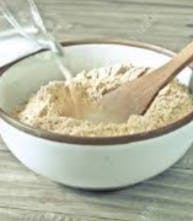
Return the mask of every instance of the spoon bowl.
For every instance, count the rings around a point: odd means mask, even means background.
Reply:
[[[120,123],[124,122],[128,119],[131,114],[136,114],[140,115],[146,112],[147,109],[156,96],[163,87],[167,84],[184,68],[191,62],[193,61],[193,41],[183,49],[177,54],[168,62],[150,73],[143,75],[136,79],[132,81],[127,82],[120,86],[116,89],[104,95],[102,99],[97,103],[100,108],[96,109],[95,114],[87,114],[92,121],[111,122]],[[85,112],[89,111],[86,108]]]

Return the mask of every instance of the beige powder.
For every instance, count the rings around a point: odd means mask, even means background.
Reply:
[[[84,71],[80,73],[69,83],[58,81],[51,82],[47,85],[41,87],[39,91],[33,96],[30,99],[23,109],[18,115],[19,120],[33,127],[50,131],[61,134],[65,134],[87,136],[112,136],[137,133],[152,130],[161,127],[179,119],[192,110],[193,104],[193,98],[188,89],[188,88],[182,85],[175,80],[162,89],[144,116],[138,115],[131,115],[127,122],[120,124],[108,123],[110,124],[103,123],[95,124],[86,120],[76,119],[81,117],[76,113],[69,88],[73,89],[73,94],[82,106],[93,104],[96,104],[105,93],[116,88],[125,82],[130,81],[140,76],[140,75],[148,73],[148,69],[141,67],[135,67],[130,64],[123,64],[105,68],[95,69],[88,72]]]

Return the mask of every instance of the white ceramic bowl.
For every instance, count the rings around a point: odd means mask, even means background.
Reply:
[[[55,134],[31,128],[17,121],[10,116],[10,112],[14,109],[16,105],[22,104],[27,98],[41,86],[51,80],[62,79],[61,75],[54,63],[51,59],[49,53],[45,51],[19,61],[12,65],[1,69],[0,86],[0,129],[2,137],[5,142],[14,155],[25,165],[29,168],[38,173],[46,176],[55,181],[74,187],[97,190],[118,188],[130,185],[136,183],[153,176],[165,170],[177,161],[188,149],[193,141],[193,113],[189,114],[179,121],[154,131],[133,135],[117,137],[100,137],[92,138],[65,136]],[[169,60],[173,53],[158,47],[141,43],[131,42],[101,41],[82,41],[65,43],[64,48],[66,56],[66,63],[73,73],[77,73],[83,69],[89,69],[119,63],[130,61],[136,65],[143,66],[157,67]],[[178,77],[181,82],[190,86],[192,71],[189,67],[182,71]]]

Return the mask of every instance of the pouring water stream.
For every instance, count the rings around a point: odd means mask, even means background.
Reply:
[[[71,80],[72,76],[70,72],[66,67],[64,63],[64,53],[61,45],[55,39],[47,30],[38,8],[34,0],[27,0],[28,3],[30,7],[31,14],[33,18],[34,24],[35,26],[42,35],[44,39],[40,39],[38,40],[34,37],[25,32],[25,31],[22,26],[17,20],[12,12],[12,11],[3,0],[1,0],[1,3],[2,11],[4,15],[7,20],[22,36],[31,41],[34,43],[38,44],[38,46],[42,46],[49,49],[51,51],[54,58],[61,72],[66,80]]]
[[[15,29],[19,33],[24,37],[32,42],[37,44],[39,46],[47,48],[50,50],[55,61],[66,81],[71,81],[72,77],[72,75],[68,69],[67,68],[64,61],[64,52],[62,47],[59,42],[57,42],[53,35],[50,34],[47,29],[41,16],[38,8],[37,5],[34,0],[26,0],[28,3],[30,7],[30,11],[33,19],[34,24],[38,31],[42,35],[43,39],[38,39],[38,40],[34,37],[25,32],[25,30],[22,26],[17,20],[12,12],[12,11],[6,4],[3,0],[1,2],[2,11],[4,15],[7,20]],[[72,102],[74,107],[75,115],[78,116],[80,115],[80,108],[74,92],[72,86],[71,88],[71,84],[69,84],[69,86]]]

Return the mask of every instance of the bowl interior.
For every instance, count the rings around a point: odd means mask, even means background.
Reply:
[[[41,85],[45,84],[52,80],[60,80],[64,79],[49,52],[42,52],[27,58],[15,64],[4,73],[0,79],[0,107],[7,112],[11,112],[17,105],[21,105],[23,103],[34,93],[39,89]],[[83,70],[88,70],[99,67],[111,65],[118,63],[130,62],[137,66],[158,67],[162,65],[170,59],[170,56],[152,49],[137,47],[139,46],[134,46],[114,44],[107,44],[92,44],[70,45],[64,47],[65,55],[65,60],[67,67],[71,70],[74,75]],[[192,71],[190,68],[186,68],[178,75],[178,79],[183,83],[193,88],[191,83]]]

